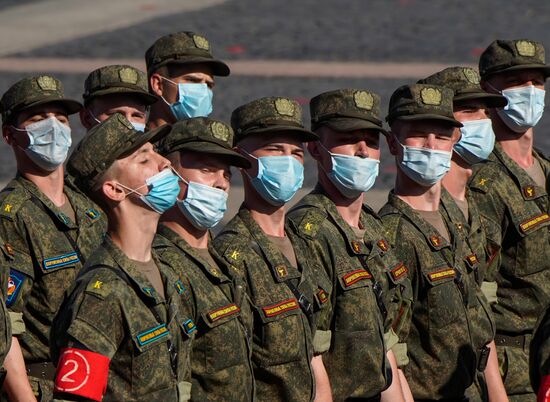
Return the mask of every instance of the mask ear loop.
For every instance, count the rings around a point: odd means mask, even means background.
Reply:
[[[163,76],[160,76],[162,80],[164,80],[169,82],[174,85],[178,87],[178,99],[180,95],[179,90],[179,84],[174,81],[171,80]],[[166,105],[171,106],[172,104],[167,101],[164,97],[164,96],[161,95],[160,98],[164,101]]]
[[[86,108],[86,110],[93,119],[99,124],[101,124],[101,122],[92,112],[89,108]]]

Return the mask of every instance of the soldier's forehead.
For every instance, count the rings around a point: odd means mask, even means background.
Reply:
[[[17,114],[17,118],[21,120],[22,119],[26,119],[33,116],[38,115],[49,113],[54,113],[63,115],[68,116],[67,110],[60,104],[56,102],[51,102],[53,103],[48,103],[31,107],[22,111]]]

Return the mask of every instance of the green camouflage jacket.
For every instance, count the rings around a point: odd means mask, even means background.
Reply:
[[[91,351],[110,359],[104,401],[184,401],[190,399],[190,352],[196,326],[190,315],[190,307],[188,303],[189,284],[185,282],[170,268],[161,263],[153,252],[153,257],[157,263],[165,288],[165,300],[158,294],[148,280],[107,236],[102,244],[89,259],[79,274],[73,289],[57,315],[52,329],[51,350],[53,361],[57,362],[63,348],[73,348]],[[94,369],[100,369],[90,364],[90,371],[93,376],[102,378],[106,373],[94,373]],[[73,393],[59,393],[58,397],[72,397]],[[56,386],[61,382],[58,375]],[[64,367],[58,366],[58,373]]]
[[[317,294],[328,295],[329,283],[323,283],[316,273],[319,269],[314,264],[303,242],[288,230],[286,232],[293,244],[299,269],[293,268],[276,246],[272,244],[258,225],[252,218],[248,210],[241,208],[239,212],[215,239],[214,246],[227,262],[236,268],[244,280],[253,311],[253,348],[252,358],[256,383],[256,396],[259,401],[278,400],[302,402],[314,400],[315,386],[311,363],[313,352],[312,336],[317,324],[318,312],[325,304],[325,298],[319,299]],[[308,305],[310,314],[306,315],[301,307]],[[302,301],[296,291],[303,295]],[[291,290],[290,286],[294,286],[296,292]]]
[[[473,275],[469,275],[466,259],[472,252],[453,225],[448,225],[451,242],[446,240],[428,223],[407,204],[396,196],[392,190],[387,204],[379,211],[386,229],[386,235],[398,255],[408,268],[413,288],[413,307],[411,325],[406,345],[411,360],[404,370],[415,399],[461,398],[474,379],[481,349],[492,340],[492,324],[487,306]],[[445,220],[450,221],[441,210]]]
[[[159,225],[154,247],[161,262],[171,267],[180,276],[190,283],[188,303],[192,306],[192,318],[196,324],[197,329],[192,348],[191,360],[192,374],[192,401],[252,401],[254,394],[254,383],[251,359],[251,341],[248,337],[249,331],[243,317],[251,317],[250,306],[246,297],[243,283],[239,283],[240,277],[236,277],[236,283],[232,284],[230,268],[211,245],[208,250],[218,265],[214,266],[205,261],[175,232],[163,225]]]

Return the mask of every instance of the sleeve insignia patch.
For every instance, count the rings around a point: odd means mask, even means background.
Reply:
[[[207,315],[211,323],[228,316],[234,315],[240,311],[240,309],[236,304],[232,303],[232,304],[227,305],[209,312]]]
[[[188,336],[197,330],[195,323],[190,318],[182,323],[182,327],[184,331]]]
[[[299,309],[298,301],[294,298],[291,298],[272,305],[267,306],[262,308],[263,311],[266,317],[274,317],[288,311]]]
[[[402,263],[404,262],[400,262],[397,266],[390,270],[391,275],[394,280],[398,280],[402,277],[406,275],[408,272],[408,268]]]
[[[79,262],[80,260],[76,252],[70,253],[51,258],[45,259],[43,261],[43,268],[46,270],[52,269],[69,265],[73,265]]]
[[[465,258],[466,260],[466,262],[470,268],[474,268],[479,262],[479,261],[476,254],[475,253],[470,255],[469,255]]]
[[[165,324],[162,324],[155,327],[142,332],[137,334],[136,338],[140,346],[144,346],[159,339],[163,338],[169,334],[169,331]]]
[[[8,283],[6,303],[7,307],[11,307],[14,303],[19,293],[23,283],[25,279],[25,275],[15,270],[10,270],[10,273]]]
[[[367,279],[371,279],[372,275],[367,271],[363,269],[357,269],[359,270],[352,271],[342,276],[343,281],[346,287],[348,287],[362,280]]]
[[[182,282],[178,279],[174,284],[174,286],[178,294],[181,294],[186,290]]]
[[[524,234],[534,229],[540,225],[549,221],[550,221],[550,217],[548,213],[543,213],[541,214],[536,216],[532,218],[530,218],[524,221],[520,224],[520,228]]]
[[[523,187],[523,192],[526,198],[532,198],[536,196],[535,186],[530,185]]]
[[[444,268],[444,269],[429,273],[428,275],[429,279],[433,282],[456,276],[456,272],[454,268]]]

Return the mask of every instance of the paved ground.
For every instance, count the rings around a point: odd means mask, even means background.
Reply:
[[[65,65],[64,73],[54,73],[64,82],[68,96],[79,98],[87,71],[95,63],[106,63],[121,59],[139,62],[148,46],[161,35],[178,30],[191,30],[202,33],[210,39],[215,55],[234,64],[235,75],[217,81],[213,116],[228,121],[232,108],[260,96],[279,95],[293,97],[306,106],[311,97],[323,91],[343,87],[367,88],[380,94],[384,106],[395,88],[448,64],[475,64],[482,49],[495,38],[515,38],[526,37],[543,41],[549,47],[550,2],[537,0],[481,0],[476,2],[423,0],[304,0],[297,2],[283,2],[272,0],[211,0],[198,2],[189,0],[118,0],[109,6],[105,0],[94,2],[80,0],[0,0],[0,13],[0,30],[11,27],[0,49],[0,55],[10,59],[0,59],[0,94],[18,79],[40,69],[59,71]],[[383,141],[381,174],[371,198],[377,206],[392,185],[395,168]],[[0,184],[13,175],[14,163],[9,148],[3,143],[0,147]],[[548,111],[537,128],[536,145],[550,153],[550,115]],[[315,182],[315,165],[306,161],[306,187],[310,188]],[[161,6],[181,7],[181,12],[166,13]],[[74,120],[75,144],[83,133]],[[31,32],[37,40],[29,42],[23,31]],[[61,13],[54,5],[66,4]],[[238,174],[234,186],[239,187]],[[239,204],[235,194],[233,204]]]

